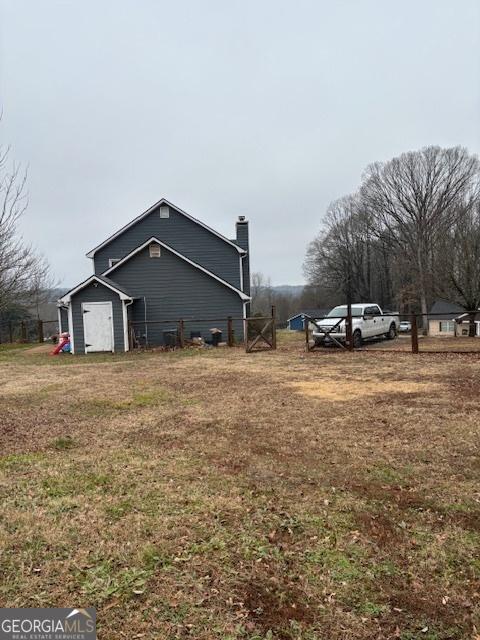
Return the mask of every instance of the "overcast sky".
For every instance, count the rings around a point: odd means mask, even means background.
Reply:
[[[11,144],[15,159],[29,166],[29,208],[22,225],[24,236],[48,257],[61,283],[72,286],[91,273],[92,264],[83,254],[163,196],[230,238],[237,215],[246,215],[250,221],[252,268],[272,277],[273,284],[303,283],[302,264],[308,240],[317,232],[328,202],[356,189],[366,164],[431,144],[464,145],[478,154],[480,146],[480,0],[191,0],[101,0],[0,0],[0,85],[3,114],[0,139]]]

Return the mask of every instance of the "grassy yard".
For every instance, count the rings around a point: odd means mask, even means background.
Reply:
[[[0,349],[0,606],[95,606],[101,640],[144,638],[214,640],[475,639],[480,632],[480,402],[480,359],[478,355],[385,353],[303,353],[302,335],[280,339],[278,351],[247,355],[241,349],[99,356],[47,356],[43,349]]]

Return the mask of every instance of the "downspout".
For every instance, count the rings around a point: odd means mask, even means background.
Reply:
[[[146,298],[147,297],[143,296],[144,306],[144,312],[145,332],[145,346],[148,346],[148,334],[147,315],[147,307]]]

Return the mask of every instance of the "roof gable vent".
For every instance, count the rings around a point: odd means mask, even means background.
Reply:
[[[169,207],[165,205],[163,205],[159,207],[159,217],[162,219],[168,219],[169,217]]]
[[[155,243],[151,243],[149,246],[149,252],[150,258],[157,258],[161,257],[161,248],[159,244]]]

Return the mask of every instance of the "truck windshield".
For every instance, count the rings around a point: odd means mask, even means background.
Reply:
[[[346,304],[341,306],[337,306],[328,313],[327,317],[347,317],[347,308]],[[352,306],[352,317],[361,317],[363,314],[363,307],[356,307]]]

